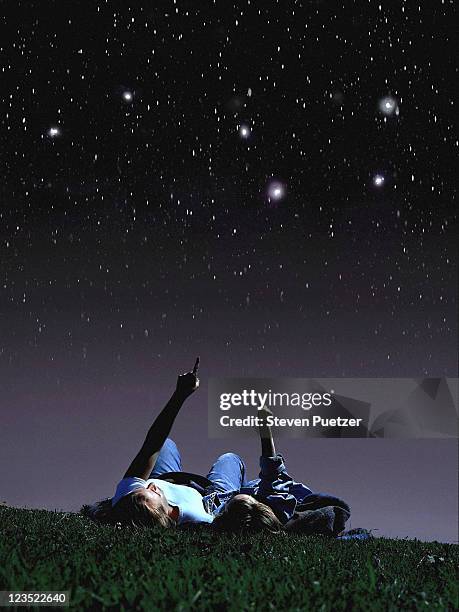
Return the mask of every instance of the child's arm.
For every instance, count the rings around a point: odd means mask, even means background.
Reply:
[[[282,456],[276,453],[271,427],[267,423],[267,419],[272,413],[269,409],[265,408],[258,411],[258,416],[263,419],[262,423],[259,427],[259,432],[262,454],[260,460],[260,469],[259,480],[253,491],[259,500],[269,505],[274,511],[280,520],[284,523],[291,518],[295,509],[297,503],[295,498],[290,492],[290,488],[293,483],[291,478],[286,471]]]
[[[265,457],[274,457],[276,454],[273,437],[272,433],[271,428],[267,423],[267,417],[272,416],[272,412],[268,408],[263,408],[258,411],[258,416],[263,419],[263,424],[259,426],[259,432],[261,444],[262,456]]]
[[[177,415],[184,402],[199,386],[199,380],[197,377],[197,372],[199,364],[199,358],[197,358],[195,365],[192,371],[178,377],[176,389],[171,398],[151,426],[148,432],[145,440],[140,450],[131,463],[123,477],[136,477],[144,479],[148,478],[155,464],[161,449],[171,429]]]

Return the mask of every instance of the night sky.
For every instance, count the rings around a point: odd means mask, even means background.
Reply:
[[[0,5],[0,161],[2,176],[0,187],[0,372],[2,425],[0,499],[12,504],[76,510],[84,502],[110,495],[152,421],[174,388],[176,374],[192,367],[196,355],[201,355],[201,388],[180,415],[173,433],[187,457],[187,469],[202,472],[227,441],[207,440],[207,380],[208,376],[392,377],[457,376],[456,272],[454,162],[457,152],[452,88],[454,83],[453,2],[361,2],[351,8],[344,2],[249,1],[239,2],[59,2],[43,1]],[[343,496],[355,508],[359,524],[392,535],[457,540],[456,442],[452,441],[295,441],[284,452],[298,479]],[[238,447],[255,471],[258,448],[242,439]]]

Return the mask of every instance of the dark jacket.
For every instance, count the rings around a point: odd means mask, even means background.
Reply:
[[[314,492],[304,484],[295,482],[291,476],[287,473],[283,457],[280,453],[273,457],[260,457],[260,471],[259,478],[245,483],[240,492],[254,496],[260,501],[270,506],[287,530],[293,531],[298,530],[307,531],[306,526],[315,524],[314,533],[318,532],[317,528],[320,523],[327,523],[328,527],[324,530],[329,532],[331,524],[333,532],[342,530],[346,521],[350,515],[350,509],[346,502],[336,497],[327,494]],[[324,511],[325,507],[330,509]]]

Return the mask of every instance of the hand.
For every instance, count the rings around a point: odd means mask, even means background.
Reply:
[[[185,399],[191,395],[199,386],[199,380],[197,376],[199,365],[199,357],[197,357],[195,364],[192,371],[179,376],[177,381],[176,390],[176,394],[181,398]]]
[[[259,427],[268,427],[267,422],[267,417],[269,416],[273,416],[273,414],[271,410],[266,407],[264,407],[259,410],[258,411],[258,416],[262,418],[263,418],[263,424]]]
[[[264,407],[258,411],[259,416],[263,419],[262,423],[259,427],[259,433],[261,444],[262,452],[262,456],[267,457],[274,457],[276,453],[271,427],[268,425],[267,418],[269,416],[274,416],[270,409]]]
[[[269,438],[271,435],[271,430],[267,423],[267,416],[274,416],[271,410],[265,407],[261,408],[263,409],[258,410],[258,416],[263,419],[262,423],[259,426],[259,434],[261,438]]]

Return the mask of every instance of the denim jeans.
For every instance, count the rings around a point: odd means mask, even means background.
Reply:
[[[269,505],[284,524],[293,517],[295,511],[317,510],[326,506],[336,506],[343,509],[346,513],[350,513],[349,506],[342,500],[336,497],[321,493],[314,492],[304,484],[296,482],[290,477],[286,471],[283,458],[279,453],[274,457],[261,457],[260,462],[261,471],[259,478],[247,482],[245,478],[245,465],[241,458],[234,453],[226,453],[217,458],[206,477],[210,483],[205,483],[205,488],[200,487],[199,491],[203,497],[203,503],[207,512],[214,515],[220,511],[228,500],[239,492],[257,497],[261,501]],[[149,478],[157,478],[163,474],[170,472],[183,472],[180,454],[176,445],[169,437],[163,445],[153,470]]]
[[[239,491],[245,480],[245,467],[244,463],[240,457],[234,453],[225,453],[217,458],[206,477],[212,484],[207,493],[215,492],[226,493]],[[149,478],[156,478],[161,475],[168,472],[179,472],[183,471],[180,453],[177,446],[174,441],[169,438],[164,443],[154,467]]]

